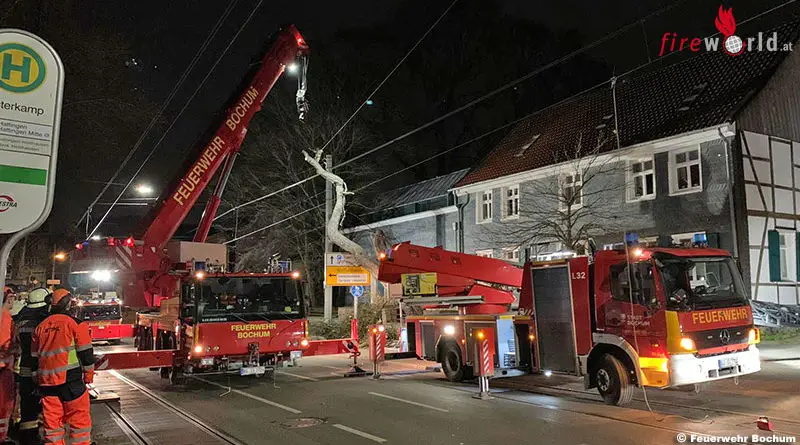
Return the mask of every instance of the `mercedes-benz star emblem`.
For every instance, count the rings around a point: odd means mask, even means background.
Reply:
[[[722,344],[728,344],[730,340],[730,332],[726,329],[724,329],[720,331],[719,337]]]

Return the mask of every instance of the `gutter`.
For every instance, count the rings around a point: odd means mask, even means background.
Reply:
[[[733,243],[733,257],[739,259],[738,230],[736,223],[734,207],[733,182],[733,175],[732,170],[733,166],[730,160],[732,155],[732,141],[736,134],[729,123],[718,127],[718,132],[725,145],[725,151],[726,173],[728,185],[729,212],[730,214],[732,239]]]

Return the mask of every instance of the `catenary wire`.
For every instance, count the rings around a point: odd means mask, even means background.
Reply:
[[[548,69],[552,68],[605,42],[638,25],[642,21],[672,8],[687,0],[676,0],[675,2],[627,25],[585,46],[571,52],[532,71],[525,75],[509,82],[471,101],[466,104],[415,128],[382,144],[341,163],[336,164],[333,169],[337,169],[411,136],[480,103],[529,79]],[[238,209],[271,197],[319,177],[318,173],[287,186],[231,208],[214,218],[215,221]]]
[[[177,121],[183,114],[186,110],[191,102],[200,90],[236,40],[249,22],[263,3],[263,0],[260,0],[255,6],[222,52],[179,112],[150,151],[131,178],[117,197],[114,202],[115,205],[122,197],[160,145]],[[113,208],[113,204],[105,213],[98,223],[87,236],[87,238],[91,237],[109,215]]]
[[[77,221],[76,226],[80,225],[84,218],[89,217],[89,213],[94,205],[98,202],[116,179],[150,133],[154,126],[159,122],[167,108],[199,60],[202,54],[216,35],[224,22],[230,14],[238,0],[234,0],[228,6],[224,12],[217,21],[201,46],[197,51],[166,99],[161,106],[115,172],[92,202],[82,214],[81,218]]]

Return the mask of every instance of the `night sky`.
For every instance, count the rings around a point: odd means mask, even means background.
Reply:
[[[91,201],[141,133],[156,109],[160,106],[229,2],[141,0],[126,3],[83,0],[64,10],[62,19],[90,34],[95,28],[122,36],[122,46],[107,66],[98,67],[98,74],[124,80],[124,91],[119,92],[119,100],[150,107],[132,122],[108,121],[106,130],[119,138],[109,155],[82,159],[82,140],[69,140],[72,159],[59,173],[58,187],[81,192],[60,195],[56,208],[73,221]],[[452,1],[451,0],[404,1],[264,1],[212,75],[165,138],[137,182],[149,182],[160,191],[193,149],[198,145],[246,72],[250,61],[258,57],[267,39],[282,24],[295,22],[312,49],[308,88],[313,95],[314,80],[326,74],[314,66],[314,51],[341,52],[339,34],[386,28],[398,30],[391,45],[366,46],[362,61],[352,65],[352,76],[364,76],[375,85]],[[537,2],[518,0],[497,1],[499,8],[515,22],[524,21],[584,45],[665,7],[671,8],[630,31],[587,53],[588,61],[602,67],[605,72],[591,73],[602,79],[615,72],[623,72],[656,57],[663,32],[704,36],[716,32],[713,23],[719,1],[667,1],[615,0],[599,2],[580,0]],[[126,183],[137,166],[165,130],[258,2],[254,0],[240,0],[165,113],[165,122],[156,127],[116,183]],[[32,20],[46,2],[23,0],[0,3],[0,24],[39,32],[59,51],[58,33],[51,28],[59,20],[52,19],[43,24]],[[739,21],[783,3],[779,0],[739,1],[724,3],[733,7]],[[113,211],[109,227],[100,233],[129,230],[125,223],[143,216],[143,207],[128,207]],[[508,70],[498,70],[497,77],[486,76],[485,85],[475,95],[458,99],[462,104],[513,79]],[[282,78],[268,100],[293,101],[294,79]],[[388,83],[379,95],[384,103],[415,89],[415,85]],[[443,23],[450,29],[460,26],[458,10],[486,0],[461,0]],[[538,67],[538,61],[511,60],[512,73],[524,74]],[[423,122],[406,122],[406,127],[393,133],[382,128],[384,141]],[[67,63],[67,90],[84,81],[80,78],[70,78],[71,66]],[[113,201],[121,186],[112,186],[101,202]],[[533,100],[516,108],[526,114],[540,105]],[[536,97],[536,84],[522,85],[529,92],[517,98]],[[436,45],[442,37],[435,29],[425,44]],[[67,99],[74,101],[91,91],[91,85]],[[75,138],[92,138],[91,133],[65,132]],[[453,170],[439,166],[428,173],[443,174]],[[419,73],[419,83],[438,73]],[[414,17],[398,27],[397,17]],[[349,111],[357,108],[358,102],[343,104]],[[503,104],[487,103],[488,111]],[[783,11],[797,13],[795,5]],[[497,22],[498,29],[507,26],[505,22]],[[93,46],[88,52],[103,51]],[[549,48],[537,48],[545,54]],[[95,210],[95,219],[103,212]]]

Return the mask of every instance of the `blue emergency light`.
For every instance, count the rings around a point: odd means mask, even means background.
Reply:
[[[693,237],[693,243],[696,244],[707,244],[708,241],[707,236],[705,233],[700,233],[698,234],[694,234]]]
[[[631,245],[638,244],[639,240],[638,234],[634,232],[629,232],[625,234],[625,243],[629,245]]]

